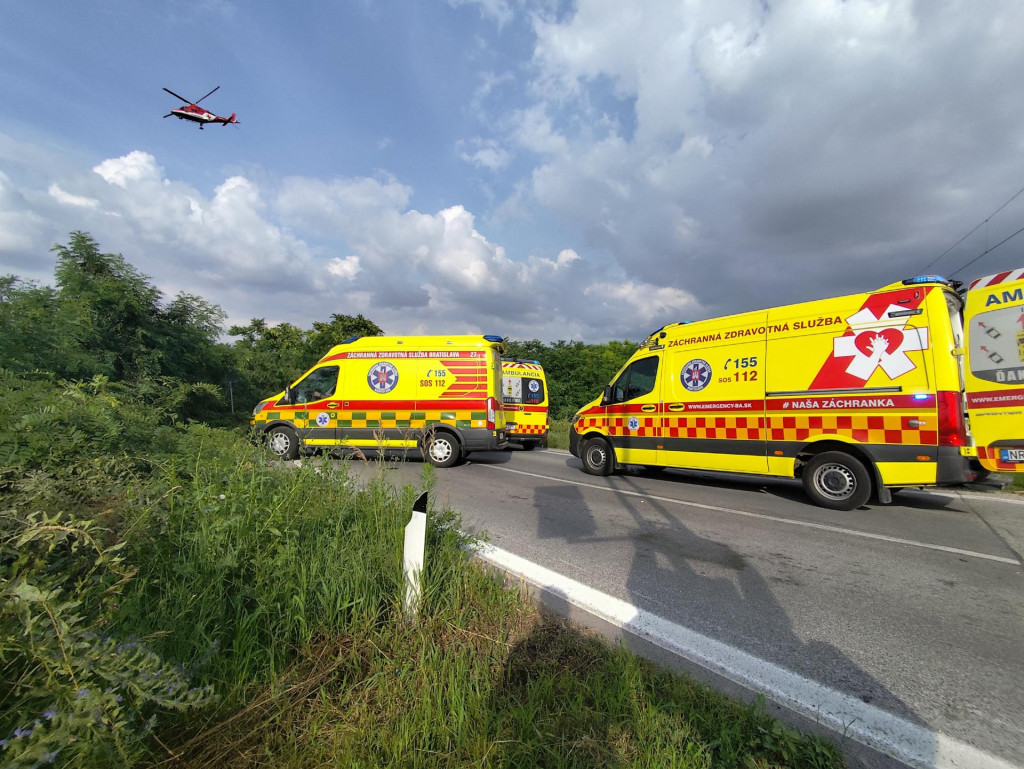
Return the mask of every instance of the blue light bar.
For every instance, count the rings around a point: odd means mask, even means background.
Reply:
[[[927,283],[939,283],[948,284],[947,279],[941,276],[935,275],[926,275],[905,279],[901,282],[905,285],[909,285]]]
[[[497,335],[484,335],[483,337],[486,341],[499,343],[504,341],[504,337]]]
[[[914,394],[913,397],[914,400],[926,400],[930,398],[930,394]]]

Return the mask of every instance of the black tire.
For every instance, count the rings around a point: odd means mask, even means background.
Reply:
[[[527,451],[532,451],[539,443],[535,441],[524,441],[522,444],[522,448]]]
[[[293,460],[298,458],[299,452],[299,441],[297,433],[290,427],[279,425],[268,430],[266,439],[268,447],[274,456],[283,460]]]
[[[584,471],[589,474],[597,476],[607,476],[611,474],[614,468],[615,460],[610,446],[603,438],[595,437],[585,441],[582,448],[581,457]]]
[[[813,456],[803,470],[802,480],[805,491],[815,504],[832,510],[847,511],[862,507],[868,500],[873,489],[869,473],[861,461],[847,454],[837,451],[829,451]]]
[[[459,461],[461,454],[461,447],[456,437],[450,433],[443,431],[431,432],[424,440],[423,455],[425,460],[436,467],[443,468],[451,467]]]

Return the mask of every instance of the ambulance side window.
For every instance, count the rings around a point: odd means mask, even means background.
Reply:
[[[311,372],[292,388],[294,403],[306,403],[316,401],[334,396],[337,385],[339,370],[339,366],[325,366]]]
[[[609,403],[617,403],[635,399],[653,391],[655,387],[659,357],[654,356],[636,361],[629,365],[612,385],[612,397]]]

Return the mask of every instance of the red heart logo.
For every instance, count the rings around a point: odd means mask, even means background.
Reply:
[[[855,346],[864,356],[869,357],[880,351],[890,354],[894,353],[903,343],[904,335],[902,331],[892,328],[888,328],[881,331],[863,331],[855,337]]]

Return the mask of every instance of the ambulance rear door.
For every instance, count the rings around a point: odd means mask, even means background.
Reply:
[[[972,282],[967,293],[964,314],[966,338],[966,354],[964,358],[964,377],[966,401],[971,434],[978,451],[978,458],[984,468],[991,471],[1024,472],[1024,268],[985,277]]]

